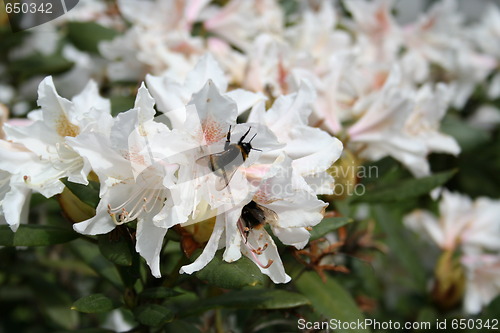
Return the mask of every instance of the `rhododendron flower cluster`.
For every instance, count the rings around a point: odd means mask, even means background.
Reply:
[[[241,323],[256,331],[275,325],[289,331],[290,318],[356,320],[398,315],[397,320],[411,322],[435,310],[437,316],[473,315],[497,311],[500,292],[500,158],[500,6],[492,3],[471,15],[465,1],[449,0],[407,2],[390,0],[82,0],[65,14],[32,29],[13,34],[31,22],[28,15],[16,18],[0,11],[0,263],[0,281],[12,284],[30,279],[1,271],[15,259],[8,248],[27,248],[65,243],[45,260],[40,252],[19,257],[56,271],[59,259],[79,262],[43,281],[57,281],[81,274],[98,275],[123,294],[119,302],[103,302],[109,312],[121,304],[136,321],[138,332],[151,325],[160,331],[176,330],[167,323],[213,311],[195,323],[200,331],[241,331]],[[272,316],[234,314],[223,320],[221,313],[232,306],[262,310],[300,308],[283,323]],[[243,304],[233,301],[255,291],[258,304]],[[80,281],[70,292],[81,295],[92,289]],[[86,302],[76,303],[70,308],[89,313]],[[96,285],[97,299],[104,297],[106,286]],[[120,310],[108,318],[123,323]],[[79,325],[52,325],[69,331]]]
[[[423,234],[427,238],[445,251],[458,251],[460,255],[460,261],[466,271],[467,280],[464,304],[466,311],[473,313],[477,313],[500,293],[498,282],[498,274],[500,267],[500,244],[498,240],[500,236],[500,201],[482,197],[473,201],[466,196],[446,191],[442,192],[442,198],[439,205],[439,214],[438,218],[428,211],[416,210],[405,217],[405,222],[408,227]]]
[[[184,226],[195,223],[207,223],[208,218],[217,217],[212,234],[202,254],[191,264],[181,268],[182,272],[191,273],[204,267],[212,259],[218,247],[226,247],[224,259],[229,262],[238,260],[242,253],[248,256],[276,283],[288,282],[290,278],[285,272],[273,240],[264,229],[258,230],[241,225],[242,208],[253,201],[276,213],[277,219],[269,222],[274,234],[285,244],[302,248],[308,243],[309,233],[306,229],[320,223],[327,204],[317,198],[318,194],[332,194],[333,178],[325,171],[339,158],[343,145],[338,139],[308,125],[308,116],[311,112],[314,92],[306,82],[299,92],[281,97],[266,113],[262,95],[240,90],[224,93],[227,83],[215,60],[207,54],[188,76],[184,86],[179,86],[169,77],[148,79],[151,89],[162,103],[164,115],[156,118],[155,101],[144,84],[139,88],[134,108],[115,117],[110,116],[109,101],[100,97],[93,81],[71,101],[58,96],[50,76],[40,83],[38,104],[41,108],[30,113],[31,124],[23,127],[4,125],[8,141],[1,153],[5,156],[1,165],[6,171],[5,200],[15,200],[19,202],[3,215],[13,230],[18,228],[27,196],[34,190],[49,198],[63,191],[62,177],[71,182],[86,184],[90,170],[96,174],[100,183],[100,201],[94,217],[75,224],[74,229],[80,233],[92,235],[108,233],[117,226],[137,220],[136,250],[146,259],[154,276],[161,277],[159,255],[166,232],[176,225]],[[238,164],[238,157],[219,157],[223,174],[218,174],[208,165],[197,163],[204,157],[214,158],[229,151],[224,142],[237,142],[237,148],[247,141],[257,148],[239,152],[246,157]],[[237,116],[252,107],[247,123],[236,123]],[[165,105],[177,101],[175,110]],[[271,117],[275,119],[269,126],[267,120]],[[7,173],[16,168],[17,173]]]

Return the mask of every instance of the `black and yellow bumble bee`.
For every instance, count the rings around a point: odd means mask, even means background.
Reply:
[[[231,125],[226,137],[226,141],[222,152],[212,154],[202,157],[197,160],[198,164],[206,166],[217,176],[220,177],[220,181],[216,184],[216,189],[219,191],[227,187],[231,179],[239,166],[241,166],[246,160],[251,150],[262,151],[259,149],[253,148],[251,144],[257,133],[247,142],[244,142],[244,140],[251,130],[251,126],[239,140],[237,144],[230,144],[231,132]]]
[[[278,220],[278,216],[274,211],[259,204],[252,200],[247,204],[243,207],[240,218],[239,223],[239,228],[245,240],[245,244],[247,242],[249,233],[253,229],[259,229],[263,227],[266,223],[270,223],[274,222]]]

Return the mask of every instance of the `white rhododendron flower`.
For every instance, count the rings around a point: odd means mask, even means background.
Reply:
[[[457,9],[457,2],[453,0],[448,0],[435,3],[427,14],[420,18],[417,23],[405,27],[405,35],[404,40],[409,53],[427,64],[426,74],[430,74],[430,64],[436,64],[449,73],[450,78],[448,83],[452,94],[451,104],[458,108],[462,108],[478,83],[484,81],[487,76],[496,66],[496,60],[489,55],[481,53],[474,49],[473,44],[467,38],[467,34],[463,27],[464,18],[459,13]],[[423,81],[428,78],[424,75],[419,75]]]
[[[467,313],[476,314],[480,312],[482,308],[490,303],[500,292],[500,244],[498,240],[500,236],[500,200],[493,200],[482,196],[474,201],[465,195],[454,193],[444,190],[439,205],[439,217],[425,210],[417,210],[405,216],[404,222],[407,227],[424,236],[448,253],[458,253],[460,261],[465,271],[465,291],[463,305]],[[441,263],[441,267],[449,267],[449,263]],[[442,274],[446,272],[442,268],[437,270]]]
[[[215,227],[210,239],[203,253],[191,264],[181,268],[181,272],[191,273],[204,267],[213,257],[220,243],[225,244],[224,260],[230,262],[237,260],[244,254],[257,264],[261,271],[269,276],[276,283],[286,283],[291,279],[285,272],[275,244],[262,225],[254,226],[248,226],[246,221],[253,219],[264,210],[268,212],[264,223],[269,223],[274,234],[285,244],[294,246],[299,249],[303,248],[309,240],[309,232],[305,229],[319,223],[323,218],[323,211],[327,204],[320,200],[306,190],[294,186],[291,160],[282,155],[273,165],[255,165],[246,169],[247,176],[255,186],[245,200],[228,209],[225,213],[217,216]],[[221,238],[224,230],[225,239]]]
[[[181,227],[203,222],[210,217],[216,217],[214,229],[202,254],[195,262],[182,268],[181,272],[192,273],[204,267],[213,257],[218,248],[226,246],[224,261],[236,261],[242,253],[250,257],[267,274],[276,282],[287,282],[289,278],[285,273],[272,239],[266,234],[253,241],[255,233],[248,231],[247,237],[241,221],[242,213],[250,203],[262,204],[272,211],[273,203],[283,202],[290,214],[305,217],[298,213],[296,203],[311,200],[313,217],[305,218],[295,225],[278,205],[275,212],[278,218],[275,222],[269,222],[278,237],[285,243],[301,248],[308,242],[309,234],[305,228],[320,223],[325,203],[316,199],[316,193],[332,193],[333,179],[325,172],[339,157],[342,150],[341,142],[317,128],[308,127],[308,117],[312,110],[315,94],[309,84],[304,84],[298,93],[278,99],[267,113],[261,95],[239,90],[223,93],[227,85],[224,77],[213,59],[206,55],[189,75],[183,85],[168,77],[147,77],[148,84],[161,103],[160,108],[169,119],[173,130],[183,134],[185,151],[167,159],[180,165],[176,184],[171,187],[175,205],[186,209],[182,212],[191,216]],[[271,180],[277,169],[286,160],[287,167],[279,170],[289,169],[288,176],[276,184],[290,191],[281,193],[271,193],[262,185]],[[224,155],[233,150],[240,154],[241,144],[252,144],[239,163],[226,162]],[[236,117],[243,111],[254,104],[248,123],[236,124]],[[156,223],[166,222],[164,228],[171,228],[176,221],[164,219],[170,213],[163,211],[154,218]],[[222,175],[217,172],[210,172],[210,168],[217,168],[220,159]],[[264,193],[268,196],[275,196],[272,200],[262,201]],[[209,165],[200,162],[210,159]],[[208,79],[207,84],[199,85]],[[227,237],[221,239],[223,232]]]
[[[401,42],[400,30],[391,14],[392,5],[393,1],[385,0],[368,1],[360,0],[354,1],[345,1],[346,6],[353,16],[353,22],[349,25],[352,25],[354,31],[358,33],[358,38],[357,43],[362,46],[365,54],[361,57],[367,57],[372,61],[391,61],[397,52]]]
[[[247,1],[231,0],[228,4],[221,8],[212,7],[207,14],[208,18],[204,22],[204,26],[208,31],[212,32],[225,39],[233,45],[245,51],[249,51],[253,40],[260,34],[265,33],[270,33],[281,34],[284,23],[283,13],[276,0],[267,0]]]
[[[100,201],[93,218],[75,224],[74,229],[81,233],[93,235],[108,233],[118,225],[138,220],[136,250],[146,259],[154,276],[160,277],[159,254],[167,228],[157,227],[152,219],[158,214],[170,197],[168,189],[164,184],[170,185],[174,183],[178,165],[165,163],[164,159],[168,152],[162,143],[169,142],[173,145],[183,139],[173,134],[165,125],[154,121],[154,101],[143,85],[139,90],[134,109],[120,114],[114,119],[109,133],[98,133],[94,131],[85,131],[76,138],[68,139],[69,145],[89,162],[101,182]],[[186,217],[179,216],[172,212],[168,218],[178,218],[177,223],[183,222]]]
[[[354,105],[354,109],[364,110],[362,117],[347,130],[354,151],[359,151],[359,155],[370,160],[376,160],[390,155],[418,174],[424,174],[428,172],[428,166],[426,160],[426,149],[424,143],[413,139],[405,130],[405,125],[413,110],[414,104],[409,91],[400,87],[401,78],[399,69],[395,68],[380,93],[373,93],[360,100]]]
[[[462,263],[466,269],[466,286],[464,300],[464,309],[467,313],[474,314],[478,314],[483,307],[487,305],[500,294],[500,255],[494,255],[485,254],[481,255],[467,255],[462,258]]]
[[[410,214],[405,217],[405,224],[410,228],[426,235],[437,245],[443,249],[448,250],[453,250],[460,246],[463,251],[474,253],[483,250],[497,251],[500,250],[500,243],[497,241],[500,236],[500,221],[497,216],[500,216],[500,201],[486,198],[479,198],[474,201],[464,195],[443,190],[442,199],[439,204],[439,217],[434,216],[433,214],[427,211],[418,210]]]
[[[4,127],[8,139],[23,145],[35,154],[39,160],[40,168],[32,168],[30,164],[18,166],[25,177],[25,181],[30,187],[48,197],[62,192],[64,186],[60,179],[66,177],[70,181],[88,185],[87,176],[91,168],[80,155],[67,145],[66,138],[76,136],[85,128],[94,127],[96,131],[104,130],[110,116],[110,105],[109,101],[99,96],[95,82],[90,82],[82,92],[70,101],[58,95],[52,82],[52,78],[48,77],[40,83],[38,91],[38,104],[42,109],[30,113],[29,117],[33,119],[33,123],[27,126],[12,126],[8,124]]]
[[[43,172],[50,167],[47,163],[40,162],[35,154],[22,145],[0,140],[0,224],[8,224],[13,231],[16,231],[21,223],[27,223],[31,193],[31,189],[26,183],[27,176],[21,171],[24,167]]]
[[[427,153],[434,152],[446,153],[456,155],[460,154],[460,147],[454,138],[440,132],[440,122],[444,116],[448,107],[449,95],[449,89],[443,84],[439,84],[433,89],[428,85],[423,86],[416,92],[415,99],[415,103],[413,111],[409,118],[405,124],[405,128],[406,132],[416,139],[424,143],[427,149]]]
[[[114,40],[102,42],[100,48],[106,58],[113,61],[108,69],[109,75],[115,80],[143,78],[147,72],[159,75],[168,72],[177,76],[184,76],[195,64],[200,56],[206,51],[203,39],[192,35],[191,30],[194,23],[198,20],[200,13],[207,4],[208,0],[172,1],[147,1],[139,2],[132,0],[119,0],[118,6],[125,19],[132,23],[132,27],[122,36],[118,36]]]
[[[223,72],[218,63],[209,53],[200,58],[196,65],[187,75],[184,81],[179,81],[178,77],[167,74],[160,76],[146,75],[146,81],[151,92],[158,104],[158,109],[166,114],[174,127],[185,120],[186,111],[185,107],[191,99],[193,94],[201,90],[208,80],[211,80],[220,93],[237,103],[237,107],[238,115],[250,108],[258,102],[266,98],[261,94],[252,92],[242,89],[235,89],[227,92],[228,84],[227,80]],[[229,118],[235,115],[228,115]]]
[[[292,160],[292,169],[307,182],[306,186],[315,194],[332,194],[334,182],[332,177],[325,171],[340,157],[343,147],[341,142],[318,128],[312,127],[307,123],[313,108],[316,95],[309,84],[303,83],[297,93],[279,97],[267,112],[262,104],[255,106],[249,116],[248,121],[265,124],[275,134],[279,141],[286,144],[284,148],[263,153],[262,160],[271,161],[284,151]]]

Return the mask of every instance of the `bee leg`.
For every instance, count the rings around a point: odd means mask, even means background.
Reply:
[[[227,150],[229,148],[230,144],[231,133],[231,129],[232,125],[230,125],[229,128],[229,130],[226,137],[226,141],[225,143],[224,150]]]
[[[251,129],[251,126],[250,126],[246,133],[241,137],[238,143],[238,144],[242,144],[242,143],[244,140],[246,136],[247,136]]]
[[[241,218],[239,218],[237,224],[238,228],[242,236],[245,240],[245,244],[247,243],[248,239],[248,237],[250,229],[247,227],[243,225],[243,222]]]

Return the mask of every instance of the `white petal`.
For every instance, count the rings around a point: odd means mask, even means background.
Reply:
[[[218,89],[220,91],[225,92],[227,89],[227,81],[222,70],[217,62],[209,52],[200,58],[200,59],[193,70],[188,74],[186,79],[185,86],[191,94],[196,93],[204,87],[208,80],[212,81]]]
[[[49,128],[45,122],[39,121],[40,122],[35,122],[28,126],[24,127],[12,126],[8,124],[4,124],[4,130],[7,135],[7,138],[17,143],[23,144],[27,148],[43,158],[49,158],[53,155],[49,152],[54,150],[53,146],[60,142],[62,139],[60,135],[51,128]]]
[[[225,94],[236,102],[238,110],[238,115],[240,115],[247,110],[251,108],[258,103],[267,99],[262,93],[256,93],[241,89],[235,89]]]
[[[439,226],[437,218],[429,212],[422,210],[417,210],[405,216],[403,220],[406,227],[418,233],[422,234],[426,237],[434,242],[437,246],[444,247],[444,237],[443,230]]]
[[[88,160],[94,171],[98,176],[102,183],[109,177],[117,179],[123,179],[132,178],[130,162],[109,146],[108,140],[100,134],[94,133],[84,133],[75,138],[65,138],[69,145],[83,157]]]
[[[250,252],[252,251],[242,246],[242,250],[247,257],[254,261],[261,271],[263,273],[269,276],[274,283],[287,283],[292,279],[287,275],[273,239],[270,237],[264,229],[258,230],[253,229],[249,234],[247,243],[255,248],[263,248],[267,243],[267,247],[260,255]],[[268,268],[264,268],[260,265],[267,265],[271,259],[272,263]]]
[[[223,260],[227,262],[233,262],[237,260],[241,257],[241,252],[240,248],[242,239],[241,234],[237,226],[238,221],[241,215],[241,205],[240,208],[234,209],[227,212],[225,215],[226,249],[223,256]]]
[[[77,223],[73,224],[73,229],[78,232],[82,234],[95,235],[101,234],[105,234],[113,230],[116,226],[108,213],[108,202],[107,197],[103,197],[99,203],[97,207],[95,216],[87,220]]]
[[[111,104],[109,100],[101,97],[99,94],[99,89],[97,83],[94,81],[89,81],[81,93],[73,97],[72,101],[77,115],[82,115],[89,112],[94,111],[92,115],[95,116],[100,113],[109,113],[111,109]]]
[[[325,132],[317,128],[303,127],[295,133],[296,137],[292,139],[294,141],[288,142],[285,152],[293,159],[293,168],[303,175],[313,174],[317,172],[327,170],[341,155],[343,148],[342,142],[336,138],[329,135]]]
[[[153,76],[149,74],[146,77],[147,86],[157,102],[158,109],[163,112],[167,113],[173,110],[186,107],[184,106],[189,100],[193,92],[188,91],[179,83],[167,76]]]
[[[21,184],[16,185],[12,184],[9,192],[5,196],[2,203],[2,206],[5,220],[12,230],[15,232],[21,223],[27,223],[29,210],[29,205],[31,194],[31,190],[25,186]]]
[[[142,219],[137,224],[137,235],[136,250],[146,261],[150,267],[153,276],[159,278],[161,277],[160,268],[160,254],[163,242],[167,229],[158,227],[153,224],[151,220],[146,220]]]
[[[66,99],[59,96],[54,86],[53,81],[51,76],[44,79],[40,84],[38,88],[38,97],[37,104],[42,108],[43,114],[43,119],[46,124],[55,130],[65,122],[69,121],[67,112],[73,107],[73,103]]]
[[[310,237],[310,233],[304,228],[287,228],[273,227],[272,229],[275,236],[278,237],[283,244],[288,245],[294,246],[298,249],[302,249],[308,242]]]
[[[218,248],[219,242],[223,233],[225,224],[224,217],[222,214],[217,216],[216,223],[213,230],[209,240],[206,245],[201,255],[192,263],[184,266],[180,268],[180,273],[192,274],[192,273],[200,270],[208,264],[213,258]]]
[[[134,108],[139,110],[138,115],[139,119],[137,120],[138,124],[142,124],[149,120],[153,119],[156,113],[154,109],[155,101],[149,93],[148,89],[145,86],[143,81],[138,91],[134,106]]]

